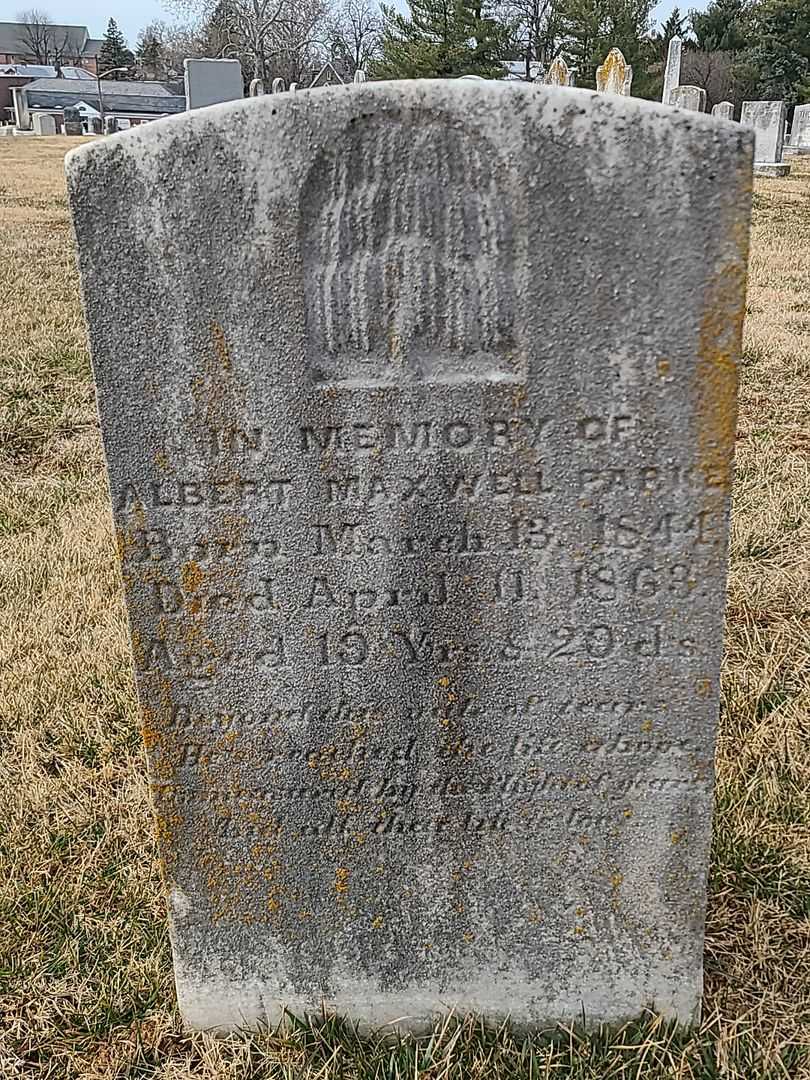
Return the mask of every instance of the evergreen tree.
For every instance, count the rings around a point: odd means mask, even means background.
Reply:
[[[692,30],[699,49],[706,52],[725,51],[735,53],[747,47],[750,37],[750,5],[747,0],[712,0],[704,12],[694,11],[690,12]]]
[[[561,33],[564,51],[578,71],[577,86],[595,88],[595,73],[611,47],[618,47],[634,71],[632,90],[634,96],[654,95],[655,85],[646,72],[657,50],[650,33],[650,16],[655,0],[565,0],[561,12]]]
[[[422,78],[429,77],[452,78],[468,75],[496,78],[503,74],[503,67],[498,61],[506,54],[508,29],[497,21],[479,0],[411,0],[409,17],[391,7],[382,5],[384,24],[380,61],[374,65],[373,74],[375,78]]]
[[[156,27],[149,25],[139,33],[135,55],[139,72],[145,79],[160,79],[165,77],[166,69],[165,50],[161,39],[158,34]]]
[[[752,13],[750,38],[753,43],[743,58],[743,65],[757,73],[757,97],[764,99],[785,99],[790,106],[810,99],[810,0],[764,0]]]
[[[134,55],[127,47],[125,38],[113,18],[110,18],[98,55],[98,70],[101,75],[108,70],[117,67],[129,67],[134,65]],[[116,72],[109,77],[113,79],[119,79],[127,77],[124,72]]]

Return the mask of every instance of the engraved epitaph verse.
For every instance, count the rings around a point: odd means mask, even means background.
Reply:
[[[748,134],[722,129],[723,189],[696,153],[678,188],[663,181],[654,218],[663,246],[684,245],[692,261],[664,286],[654,273],[628,275],[609,256],[620,233],[631,264],[648,257],[643,241],[623,232],[632,197],[605,180],[602,143],[585,136],[639,105],[551,89],[392,84],[233,106],[229,128],[200,114],[175,127],[168,147],[144,134],[119,142],[130,168],[124,176],[102,146],[74,157],[69,176],[144,732],[170,906],[178,997],[190,1024],[230,1026],[328,1003],[370,1024],[407,1016],[412,1027],[447,1005],[526,1020],[621,1019],[651,1004],[686,1020],[697,1008],[711,800],[740,305],[744,280]],[[92,236],[92,211],[108,170],[132,214],[142,265],[131,279],[139,364],[116,362],[128,343],[101,301],[121,271]],[[176,165],[203,134],[213,159],[235,179],[225,207],[203,173],[193,177],[183,222],[173,211],[179,195],[144,206],[140,186],[171,192]],[[647,176],[655,149],[643,128],[666,113],[667,160],[715,134],[650,106],[621,137],[633,143],[632,165]],[[588,222],[572,216],[561,175],[586,199]],[[198,228],[223,258],[198,272]],[[537,163],[530,183],[515,166],[517,147]],[[155,300],[167,280],[181,283],[179,298]],[[542,180],[552,146],[560,157],[550,184]],[[160,242],[171,220],[175,243]]]

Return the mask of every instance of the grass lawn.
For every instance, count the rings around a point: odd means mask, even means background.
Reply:
[[[810,1078],[810,223],[810,161],[796,159],[789,179],[757,181],[739,423],[714,846],[705,963],[704,1023],[699,1031],[675,1031],[650,1016],[627,1028],[584,1036],[561,1030],[524,1039],[505,1031],[484,1031],[473,1020],[448,1022],[423,1041],[360,1040],[333,1021],[222,1041],[183,1034],[175,1006],[169,948],[97,422],[65,199],[62,158],[75,139],[0,139],[0,1079],[239,1078],[494,1080],[557,1078],[791,1078]]]

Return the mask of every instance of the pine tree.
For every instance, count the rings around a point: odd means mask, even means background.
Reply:
[[[746,47],[750,37],[750,4],[745,0],[713,0],[703,12],[691,11],[692,29],[699,49],[708,52],[723,51],[736,52]]]
[[[113,18],[110,18],[98,56],[98,70],[100,74],[117,67],[129,67],[134,65],[134,55],[127,47],[125,38]],[[125,77],[125,72],[117,72],[109,76],[112,79],[120,79]]]
[[[157,79],[165,77],[166,67],[165,52],[163,43],[155,27],[150,25],[139,33],[136,51],[136,60],[140,74],[146,79]]]
[[[409,17],[393,8],[383,5],[384,28],[381,49],[382,59],[374,66],[373,73],[376,78],[455,78],[466,74],[495,79],[503,74],[503,67],[498,61],[505,53],[507,45],[507,29],[488,13],[480,0],[411,0]]]

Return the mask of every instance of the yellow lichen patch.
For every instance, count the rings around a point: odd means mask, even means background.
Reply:
[[[212,322],[210,327],[211,335],[215,353],[220,363],[225,370],[231,370],[231,358],[224,331],[220,324],[216,322]]]
[[[348,892],[349,870],[344,867],[337,867],[335,871],[335,876],[334,887],[336,892],[340,895],[344,895]]]
[[[384,924],[384,921],[381,915],[376,915],[373,919],[371,923],[371,928],[377,930],[381,929]]]
[[[659,377],[664,378],[669,374],[670,368],[670,361],[665,358],[660,358],[657,363],[657,370]]]
[[[187,593],[192,594],[196,593],[201,587],[204,577],[203,571],[195,561],[189,561],[183,565],[181,572],[181,579],[183,588]]]
[[[695,692],[698,697],[707,697],[711,691],[711,680],[706,678],[698,679],[695,684]]]
[[[748,237],[747,228],[737,228],[737,255],[716,270],[709,283],[704,300],[704,313],[701,320],[694,390],[698,449],[698,464],[708,486],[727,491],[730,485],[737,416],[737,375],[736,358],[739,354],[745,308],[745,292]]]
[[[650,733],[653,729],[653,721],[650,719],[645,719],[640,726],[640,730],[645,733]]]

